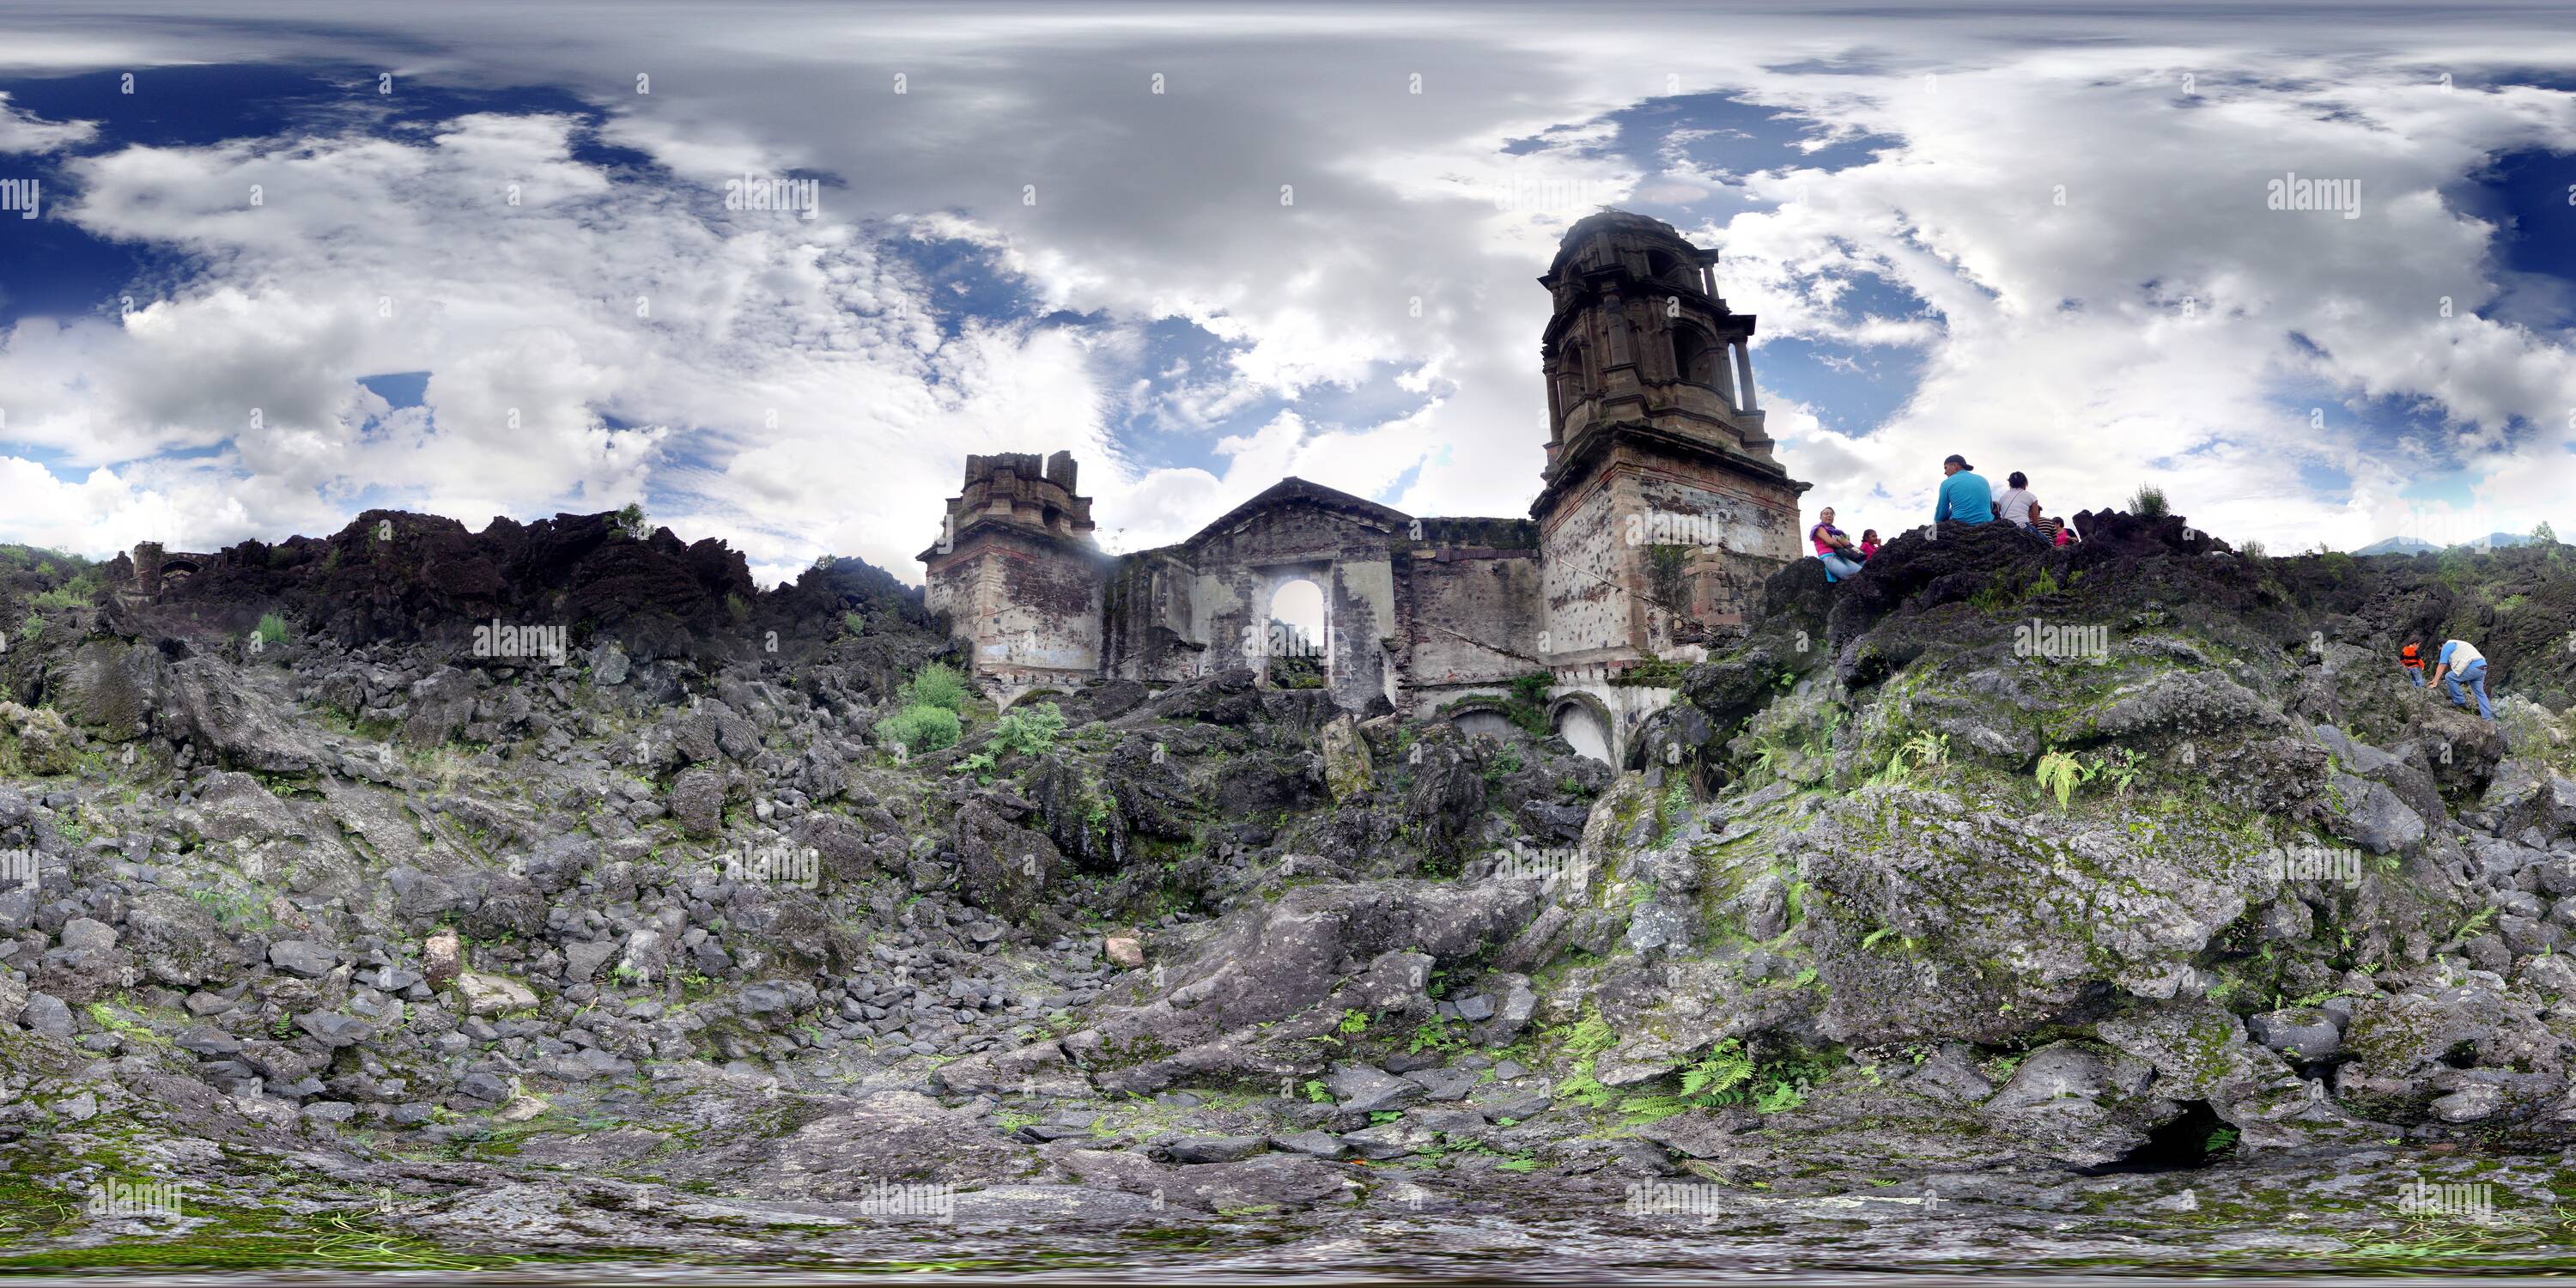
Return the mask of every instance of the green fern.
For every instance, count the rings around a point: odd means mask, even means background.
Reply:
[[[1728,1103],[1741,1098],[1739,1093],[1724,1101],[1716,1098],[1729,1096],[1754,1076],[1754,1064],[1739,1040],[1730,1038],[1716,1044],[1709,1055],[1685,1069],[1682,1078],[1683,1096],[1699,1099],[1705,1103]]]
[[[2070,753],[2052,750],[2042,756],[2037,767],[2035,777],[2043,789],[2055,795],[2061,810],[2068,808],[2073,794],[2095,772]]]
[[[2123,748],[2107,756],[2097,757],[2089,777],[2107,774],[2113,781],[2117,795],[2125,800],[2133,785],[2144,773],[2144,760],[2136,750]]]
[[[1870,785],[1881,786],[1904,782],[1915,769],[1934,767],[1946,762],[1948,735],[1926,731],[1918,733],[1897,748],[1891,755],[1885,768],[1869,780]]]
[[[1798,1082],[1776,1082],[1758,1094],[1755,1099],[1755,1107],[1758,1112],[1768,1114],[1797,1108],[1803,1104],[1807,1097],[1807,1087],[1802,1079]]]

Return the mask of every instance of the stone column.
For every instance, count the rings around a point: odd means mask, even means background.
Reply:
[[[1745,339],[1739,338],[1731,343],[1741,391],[1740,410],[1750,412],[1759,410],[1749,356],[1749,345]]]
[[[1632,366],[1635,360],[1629,322],[1623,299],[1615,292],[1605,294],[1602,320],[1609,333],[1605,336],[1608,360],[1603,367],[1604,372],[1613,367]],[[1606,381],[1602,392],[1606,393]]]
[[[1559,382],[1561,377],[1561,363],[1556,357],[1547,357],[1543,363],[1542,369],[1549,409],[1549,443],[1552,445],[1561,440],[1561,427],[1565,409],[1561,403]]]
[[[136,592],[147,599],[157,596],[161,588],[164,548],[159,542],[142,542],[133,547],[132,556]]]

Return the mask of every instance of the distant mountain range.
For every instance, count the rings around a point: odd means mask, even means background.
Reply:
[[[2445,548],[2434,543],[2411,537],[2390,537],[2352,552],[2361,556],[2396,554],[2410,555],[2437,552]],[[2469,550],[2490,550],[2531,544],[2529,535],[2496,532],[2471,541],[2460,543],[2455,548]]]

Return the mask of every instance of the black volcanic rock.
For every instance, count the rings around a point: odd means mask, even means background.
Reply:
[[[298,537],[274,546],[249,541],[217,553],[195,576],[169,581],[157,601],[124,609],[132,625],[152,634],[247,634],[266,613],[275,613],[346,648],[377,644],[436,644],[470,658],[476,626],[562,627],[573,650],[613,642],[638,660],[682,656],[747,658],[771,653],[802,652],[848,634],[847,612],[890,629],[929,627],[918,593],[858,560],[838,560],[808,570],[793,586],[765,592],[756,585],[741,553],[712,538],[685,545],[664,528],[640,540],[624,533],[610,514],[568,515],[524,525],[503,517],[476,534],[450,518],[370,510],[329,538]],[[107,574],[131,580],[131,562],[120,559]]]

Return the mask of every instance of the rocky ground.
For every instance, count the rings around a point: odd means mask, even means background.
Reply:
[[[582,516],[474,533],[420,515],[369,514],[335,537],[239,547],[150,601],[123,592],[133,569],[12,555],[0,580],[0,1028],[0,1267],[561,1269],[610,1262],[989,1267],[1532,1266],[1943,1266],[2534,1267],[2564,1255],[2576,1192],[2576,825],[2576,560],[2554,545],[2472,558],[2245,557],[2173,520],[2088,515],[2089,546],[2050,552],[2000,530],[1907,534],[1838,587],[1805,562],[1774,580],[1759,624],[1687,677],[1621,772],[1520,729],[1474,736],[1227,676],[1159,691],[1112,680],[1052,697],[1068,723],[1038,745],[995,739],[997,712],[971,704],[959,746],[905,758],[875,728],[945,641],[901,585],[852,562],[761,592],[733,552]],[[2488,725],[2400,682],[2393,650],[2412,633],[2479,640],[2506,718]],[[521,625],[563,629],[561,658],[476,648]]]

